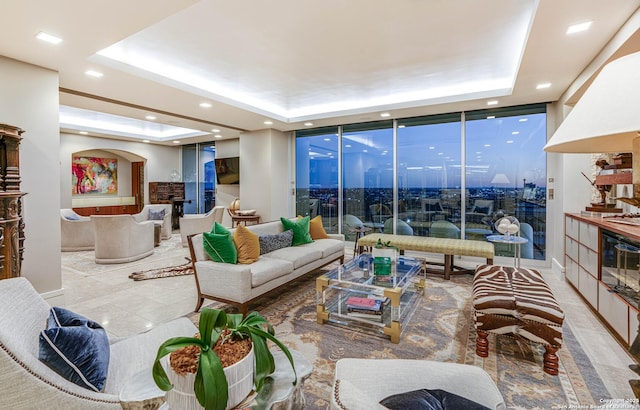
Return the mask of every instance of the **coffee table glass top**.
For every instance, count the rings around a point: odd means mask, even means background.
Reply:
[[[362,325],[368,328],[382,328],[384,334],[391,336],[391,342],[398,343],[402,326],[409,316],[408,312],[418,299],[424,288],[424,275],[418,275],[422,270],[423,260],[403,256],[399,257],[391,275],[384,277],[373,275],[373,261],[370,254],[363,253],[317,279],[317,287],[318,323],[332,323],[350,326],[355,325]],[[372,299],[379,299],[383,302],[381,314],[370,316],[361,312],[355,312],[347,306],[347,300],[352,296]]]

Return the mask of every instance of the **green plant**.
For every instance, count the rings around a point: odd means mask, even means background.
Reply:
[[[255,360],[254,382],[256,391],[260,391],[264,385],[265,378],[275,371],[275,362],[267,344],[268,339],[278,346],[287,357],[294,371],[294,386],[297,382],[297,376],[292,356],[287,347],[275,337],[274,329],[263,316],[256,312],[252,312],[243,318],[241,314],[230,314],[218,309],[204,308],[201,313],[199,323],[200,338],[194,337],[179,337],[168,339],[159,347],[153,367],[153,377],[156,384],[162,391],[169,391],[173,387],[164,369],[160,363],[160,359],[170,353],[189,346],[198,346],[200,349],[194,386],[194,393],[199,403],[207,410],[219,409],[224,410],[227,404],[228,394],[228,386],[221,362],[213,349],[217,342],[224,343],[227,339],[234,338],[245,339],[250,337],[253,345]],[[228,330],[222,337],[224,329]]]

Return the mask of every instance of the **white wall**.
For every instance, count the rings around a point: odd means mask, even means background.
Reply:
[[[140,142],[113,140],[95,137],[88,137],[74,134],[62,133],[60,137],[59,159],[60,163],[60,208],[71,208],[71,185],[72,181],[71,170],[72,155],[77,152],[92,150],[102,152],[114,150],[131,153],[145,160],[145,203],[149,203],[148,182],[168,182],[171,170],[181,170],[181,151],[180,147],[154,145]],[[130,175],[130,161],[127,170],[129,176],[128,187],[128,193],[125,185],[122,192],[118,190],[118,196],[131,196]],[[119,182],[126,183],[119,178]],[[125,173],[120,175],[126,178]]]
[[[0,87],[2,94],[0,101],[0,122],[20,127],[25,130],[20,151],[21,190],[27,193],[23,200],[23,211],[25,226],[25,248],[21,274],[29,280],[40,293],[47,293],[47,297],[55,297],[61,293],[59,200],[60,196],[60,183],[58,175],[60,169],[58,153],[59,147],[58,75],[56,72],[0,56]]]
[[[216,205],[228,207],[229,204],[236,198],[240,198],[240,187],[244,182],[243,178],[244,178],[243,168],[244,158],[240,157],[240,184],[234,185],[221,184],[216,184]],[[230,139],[226,140],[216,141],[216,158],[223,158],[236,157],[240,156],[240,139]],[[226,210],[223,215],[223,219],[222,224],[229,227],[231,226],[231,218]],[[248,209],[242,201],[241,205],[244,209]]]
[[[240,191],[241,205],[243,209],[256,209],[263,222],[277,220],[281,217],[292,217],[294,212],[291,208],[293,189],[291,173],[292,165],[292,156],[290,151],[289,136],[281,131],[269,129],[243,133],[240,137],[240,159],[241,181]]]

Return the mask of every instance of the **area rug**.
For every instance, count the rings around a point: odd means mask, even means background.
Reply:
[[[475,354],[475,332],[472,320],[471,287],[472,275],[455,275],[447,282],[442,277],[429,275],[426,290],[412,314],[398,344],[392,344],[386,336],[355,327],[348,328],[330,324],[321,325],[316,322],[316,298],[314,277],[307,277],[293,283],[275,296],[263,298],[252,310],[257,310],[274,325],[278,337],[290,348],[299,351],[314,364],[314,371],[304,382],[306,409],[329,409],[335,361],[345,357],[384,359],[395,358],[464,363],[480,367],[489,373],[498,386],[509,409],[597,408],[604,400],[612,398],[566,323],[563,329],[564,345],[559,351],[559,376],[550,376],[542,371],[543,346],[517,342],[513,338],[489,336],[490,354],[485,360]],[[234,311],[233,307],[220,303],[215,303],[209,306]],[[199,314],[193,314],[189,317],[197,324]]]
[[[129,275],[129,278],[135,281],[139,281],[153,279],[171,277],[187,275],[191,275],[194,273],[192,264],[189,258],[184,258],[188,260],[188,262],[184,264],[176,266],[172,266],[168,267],[134,272]]]

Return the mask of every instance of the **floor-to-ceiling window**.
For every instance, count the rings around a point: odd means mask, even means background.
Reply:
[[[330,128],[315,129],[307,132],[301,131],[296,133],[297,137],[296,144],[296,211],[298,215],[315,217],[322,214],[323,225],[328,233],[338,233],[338,127],[328,127]]]
[[[336,233],[341,218],[342,231],[349,240],[355,236],[348,229],[355,225],[369,226],[376,231],[409,235],[487,240],[487,236],[497,233],[494,225],[501,216],[515,216],[521,223],[520,235],[528,241],[521,248],[522,258],[545,259],[546,219],[546,156],[543,150],[546,139],[546,109],[544,103],[510,108],[438,115],[359,124],[352,124],[318,130],[307,130],[296,133],[297,167],[296,171],[298,214],[313,214],[313,199],[318,199],[317,213],[322,214],[325,226]],[[497,256],[511,256],[515,250],[508,245],[496,244]]]
[[[460,238],[459,225],[462,209],[461,148],[461,128],[460,113],[397,120],[398,194],[397,233],[421,236],[430,236]]]
[[[188,214],[205,213],[212,209],[215,204],[215,186],[216,180],[214,159],[215,161],[215,145],[212,143],[199,143],[197,144],[184,145],[182,148],[182,174],[185,185],[185,194],[184,213]]]
[[[520,247],[522,257],[532,259],[545,259],[546,195],[546,155],[543,149],[546,142],[546,112],[544,104],[527,106],[469,112],[466,113],[466,156],[467,160],[466,185],[470,194],[466,219],[466,231],[477,233],[466,236],[471,239],[480,239],[487,233],[496,228],[492,225],[502,216],[515,216],[520,222],[520,235],[529,241]],[[509,245],[495,244],[497,256],[508,256],[514,251]]]
[[[390,120],[381,122],[347,125],[342,128],[342,196],[343,232],[349,240],[355,235],[349,229],[361,225],[368,226],[377,231],[384,231],[386,221],[392,218],[394,181],[393,176],[393,124]],[[387,224],[387,230],[393,230],[392,225]]]

